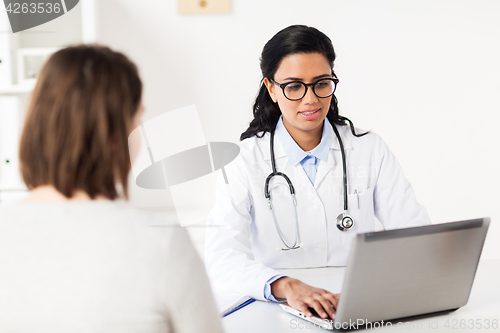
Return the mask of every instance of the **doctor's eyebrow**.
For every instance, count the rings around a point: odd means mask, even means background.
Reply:
[[[324,75],[317,76],[312,79],[315,81],[322,78],[330,78],[333,76],[330,74],[322,74]],[[283,80],[298,81],[305,81],[302,78],[290,77],[286,78]]]

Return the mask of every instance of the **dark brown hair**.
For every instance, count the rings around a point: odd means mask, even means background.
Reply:
[[[77,190],[83,190],[93,199],[99,194],[113,200],[119,196],[114,182],[121,183],[126,197],[128,193],[127,177],[131,167],[128,146],[128,137],[132,124],[132,120],[140,105],[142,93],[142,83],[139,77],[137,67],[124,55],[106,47],[93,45],[83,45],[63,49],[55,53],[50,57],[40,73],[38,81],[31,98],[20,142],[20,170],[25,183],[31,189],[41,185],[51,185],[68,198],[72,197]]]

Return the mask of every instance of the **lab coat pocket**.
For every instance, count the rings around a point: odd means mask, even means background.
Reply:
[[[375,227],[374,202],[373,197],[374,188],[369,188],[363,191],[355,190],[353,194],[348,194],[348,213],[352,218],[354,223],[352,228],[343,234],[342,246],[345,247],[350,248],[351,243],[355,236],[359,233],[374,231]]]
[[[364,190],[359,190],[355,189],[353,194],[348,194],[348,214],[353,218],[354,224],[353,229],[356,233],[363,232],[373,231],[375,219],[374,214],[374,203],[373,196],[374,192],[373,188],[369,188]]]

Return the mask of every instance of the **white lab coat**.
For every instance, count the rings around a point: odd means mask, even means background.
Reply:
[[[431,224],[425,208],[417,203],[412,187],[404,175],[397,161],[383,140],[376,134],[370,133],[362,137],[354,137],[347,126],[337,126],[344,145],[347,163],[349,214],[353,217],[354,225],[348,232],[340,232],[336,226],[336,218],[343,210],[342,162],[340,148],[337,138],[332,130],[332,141],[327,161],[320,161],[314,187],[300,164],[295,166],[291,165],[281,144],[279,138],[275,135],[275,151],[277,171],[285,173],[295,186],[299,232],[299,243],[303,244],[299,250],[277,251],[285,247],[278,234],[264,191],[265,178],[272,172],[270,154],[270,136],[268,132],[263,138],[253,137],[240,142],[240,155],[225,168],[228,184],[220,174],[216,188],[216,202],[209,216],[206,241],[206,265],[215,291],[236,292],[263,300],[265,283],[279,272],[274,269],[285,268],[302,268],[346,265],[351,242],[357,233],[373,231],[379,229],[390,229]],[[295,220],[291,196],[285,181],[280,177],[274,177],[270,184],[273,204],[278,222],[288,244],[293,246],[295,238]]]

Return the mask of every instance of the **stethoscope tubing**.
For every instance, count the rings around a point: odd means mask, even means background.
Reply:
[[[336,127],[333,123],[332,127],[335,133],[339,143],[341,154],[342,161],[343,175],[343,184],[344,204],[344,210],[346,213],[348,209],[348,205],[347,178],[347,173],[346,160],[344,146],[337,128]]]
[[[301,248],[297,245],[299,232],[298,225],[298,220],[296,208],[295,188],[287,175],[281,172],[277,172],[274,149],[274,140],[275,130],[273,129],[270,133],[270,149],[272,172],[266,179],[264,188],[265,196],[268,201],[269,208],[272,212],[273,220],[281,240],[286,248],[281,250],[288,250]],[[294,245],[290,246],[285,242],[282,231],[277,221],[272,203],[269,186],[271,179],[276,176],[283,177],[288,184],[294,207],[296,229]],[[331,124],[339,143],[341,154],[343,174],[344,211],[337,219],[337,227],[342,231],[347,231],[353,226],[353,219],[347,214],[348,208],[347,175],[346,159],[344,147],[341,137],[335,124]]]

